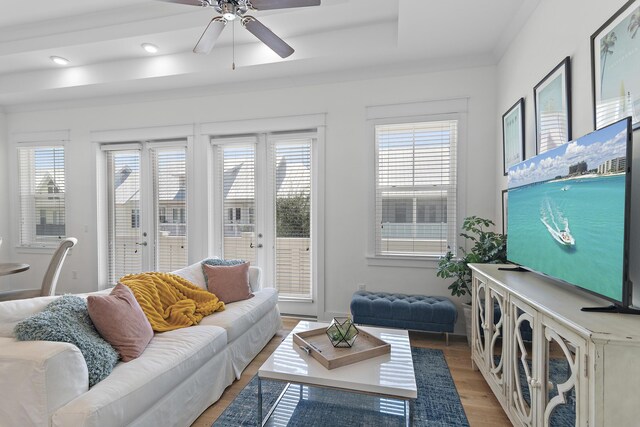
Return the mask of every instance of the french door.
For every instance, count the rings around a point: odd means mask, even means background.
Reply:
[[[214,157],[214,232],[215,252],[228,259],[243,259],[261,267],[264,273],[263,285],[278,288],[280,300],[279,305],[283,313],[303,315],[317,315],[316,294],[312,269],[314,242],[312,238],[312,216],[315,207],[313,197],[314,176],[313,147],[317,139],[314,133],[297,133],[293,134],[261,134],[239,137],[212,138]]]
[[[115,284],[119,278],[127,274],[149,271],[171,271],[186,266],[188,261],[187,220],[186,140],[165,142],[145,142],[133,144],[115,144],[103,146],[106,161],[107,229],[108,240],[107,257],[108,284]]]

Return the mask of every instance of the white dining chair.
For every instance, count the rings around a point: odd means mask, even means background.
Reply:
[[[48,267],[43,279],[41,289],[36,289],[1,291],[0,294],[0,301],[5,301],[55,295],[55,291],[62,266],[70,249],[77,244],[77,238],[70,237],[61,241],[59,246],[54,253]]]

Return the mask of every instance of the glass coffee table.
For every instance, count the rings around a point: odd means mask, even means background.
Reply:
[[[391,353],[330,370],[324,367],[310,355],[293,343],[293,333],[330,326],[326,323],[301,321],[258,370],[258,418],[261,426],[284,426],[307,410],[306,416],[321,416],[325,425],[336,425],[327,418],[333,416],[341,418],[346,426],[349,416],[370,417],[380,423],[389,424],[391,419],[395,425],[402,418],[402,425],[411,425],[412,405],[417,396],[417,389],[408,332],[404,330],[361,326],[359,328],[391,344]],[[263,379],[287,383],[270,409],[263,415]]]

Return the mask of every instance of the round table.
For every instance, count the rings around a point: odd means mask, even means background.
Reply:
[[[27,270],[30,268],[30,264],[20,263],[0,263],[0,276],[8,275],[13,274],[19,273]]]

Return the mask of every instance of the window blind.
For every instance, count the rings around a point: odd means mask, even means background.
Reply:
[[[271,159],[273,170],[273,188],[275,188],[275,202],[276,286],[281,296],[297,298],[312,298],[311,276],[311,138],[306,138],[291,140],[287,139],[279,140],[277,136],[271,136]]]
[[[218,175],[217,182],[222,184],[223,253],[225,258],[246,260],[255,266],[257,245],[256,236],[256,220],[254,212],[256,208],[255,180],[256,168],[256,136],[249,136],[245,138],[240,137],[227,140],[218,140],[216,145],[218,164],[216,168]]]
[[[138,273],[143,270],[142,246],[136,244],[143,241],[140,224],[141,192],[140,165],[141,158],[140,149],[130,149],[128,150],[115,150],[106,152],[108,196],[108,233],[109,237],[108,258],[108,284],[116,284],[118,279],[127,274]]]
[[[458,134],[458,120],[441,120],[413,123],[375,125],[376,159],[376,237],[375,247],[376,255],[423,256],[441,256],[450,248],[455,251],[456,221],[456,149]]]
[[[184,267],[188,264],[187,209],[186,147],[151,148],[154,203],[154,214],[156,226],[155,263],[158,271],[173,271]]]
[[[65,183],[65,170],[64,147],[59,146],[18,147],[19,190],[20,208],[20,245],[30,247],[45,247],[56,246],[59,240],[66,236]]]

